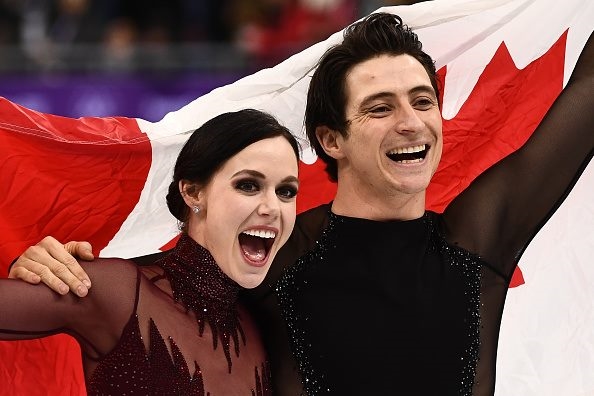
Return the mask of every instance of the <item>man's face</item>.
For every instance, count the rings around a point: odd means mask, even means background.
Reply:
[[[355,65],[346,77],[346,114],[348,134],[346,138],[339,136],[337,143],[343,156],[339,161],[339,179],[350,179],[351,187],[359,190],[358,195],[394,197],[407,194],[424,198],[425,191],[438,165],[442,151],[442,120],[436,95],[426,71],[418,61],[409,55],[383,55]]]

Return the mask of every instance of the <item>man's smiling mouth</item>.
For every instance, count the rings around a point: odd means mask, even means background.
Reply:
[[[426,144],[414,146],[399,148],[391,150],[386,153],[387,157],[396,162],[405,164],[421,162],[425,157],[430,147]]]

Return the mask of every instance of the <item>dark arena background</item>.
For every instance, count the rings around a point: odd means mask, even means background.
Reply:
[[[272,66],[289,56],[322,39],[381,6],[414,3],[403,1],[356,0],[114,0],[1,0],[0,5],[0,96],[38,111],[71,117],[120,115],[155,121],[216,87],[227,84],[264,67]]]

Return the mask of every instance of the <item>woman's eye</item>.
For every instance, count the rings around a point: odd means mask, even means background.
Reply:
[[[256,192],[259,190],[259,186],[256,182],[249,180],[243,180],[245,181],[240,181],[236,183],[235,188],[243,192],[252,193],[252,192]]]
[[[294,198],[297,194],[298,190],[296,187],[292,186],[285,186],[277,189],[276,192],[279,197],[285,199],[290,199]]]

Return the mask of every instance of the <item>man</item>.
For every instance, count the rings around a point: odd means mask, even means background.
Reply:
[[[525,247],[560,203],[592,156],[594,144],[594,117],[591,111],[594,93],[594,41],[590,37],[568,84],[534,134],[523,147],[482,174],[440,214],[425,211],[425,191],[441,157],[442,135],[435,68],[415,36],[396,15],[374,14],[346,30],[344,42],[325,53],[310,83],[306,112],[307,133],[330,176],[339,182],[334,202],[300,215],[292,236],[261,287],[247,295],[262,324],[278,393],[297,394],[301,385],[308,394],[488,395],[494,393],[496,352],[500,320],[511,275]],[[14,266],[12,276],[28,277],[27,269],[40,274],[38,248],[25,253]],[[44,244],[54,258],[61,259],[65,253],[54,250],[61,246],[47,239]],[[61,275],[72,289],[82,285],[70,275]],[[297,382],[293,365],[297,365],[302,381]],[[44,280],[53,285],[57,280],[44,274]],[[45,262],[55,267],[53,258]]]

